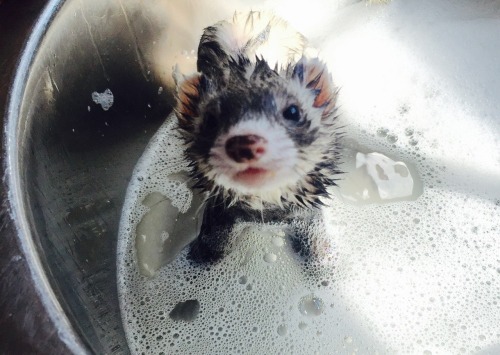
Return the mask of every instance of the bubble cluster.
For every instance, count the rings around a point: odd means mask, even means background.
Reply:
[[[176,215],[179,211],[195,214],[189,203],[199,197],[189,195],[182,173],[188,169],[179,159],[181,144],[173,132],[174,123],[172,116],[155,136],[138,164],[129,188],[121,226],[118,255],[118,282],[122,315],[131,350],[135,353],[249,353],[264,353],[272,349],[281,352],[310,351],[312,346],[307,342],[320,336],[332,320],[341,321],[332,308],[324,305],[338,302],[330,282],[326,280],[336,273],[334,269],[323,269],[321,263],[307,263],[293,252],[282,225],[241,223],[234,226],[230,254],[216,265],[191,265],[186,259],[186,250],[180,251],[167,263],[159,264],[152,273],[141,271],[141,262],[151,263],[157,254],[163,252],[163,248],[146,247],[138,242],[146,233],[141,226],[146,221],[155,232],[169,228],[164,223],[173,224],[172,231],[179,222],[177,217],[160,218],[155,210],[163,205]],[[313,241],[315,250],[320,250],[322,260],[332,258],[336,252],[329,241],[320,236]],[[318,341],[314,351],[320,352],[324,345]],[[196,232],[191,230],[191,236],[185,236],[189,241]],[[302,337],[296,338],[295,331],[300,331]],[[339,346],[344,337],[338,337]],[[153,213],[156,219],[147,218]]]
[[[332,72],[342,90],[339,95],[340,121],[345,124],[343,157],[347,173],[333,190],[335,196],[322,211],[326,231],[316,230],[310,242],[315,257],[308,262],[295,253],[282,224],[240,223],[234,226],[229,254],[215,265],[192,265],[186,259],[186,250],[179,247],[170,259],[162,259],[149,277],[141,272],[139,262],[154,258],[155,247],[138,259],[137,228],[140,223],[156,212],[147,197],[160,193],[164,202],[163,215],[170,215],[167,225],[156,228],[154,242],[165,243],[173,237],[186,243],[197,235],[195,228],[186,231],[176,226],[196,224],[201,197],[190,191],[186,175],[188,168],[182,157],[180,141],[176,138],[172,119],[168,120],[151,142],[136,168],[128,190],[120,230],[118,250],[118,285],[123,323],[131,352],[137,354],[252,354],[409,353],[413,354],[474,353],[496,354],[500,351],[500,192],[498,188],[500,140],[498,125],[484,103],[464,104],[458,93],[475,85],[473,79],[461,88],[462,75],[450,75],[436,80],[436,73],[423,70],[430,67],[439,68],[439,57],[429,50],[425,56],[402,53],[419,23],[408,19],[412,32],[405,27],[406,22],[391,24],[377,22],[375,15],[362,17],[369,10],[363,4],[345,26],[364,21],[349,40],[336,39]],[[363,203],[354,203],[341,195],[349,184],[376,190],[376,183],[391,180],[391,174],[402,179],[411,176],[417,189],[403,199],[368,199]],[[427,24],[418,31],[429,32],[435,40],[456,33],[452,18],[442,26],[451,26],[448,32]],[[387,8],[403,18],[411,13],[411,1]],[[356,178],[356,155],[373,166],[371,176],[365,168]],[[451,11],[435,11],[425,16],[447,16]],[[424,1],[430,9],[445,1]],[[340,33],[347,36],[352,29],[347,27]]]
[[[240,223],[234,227],[230,254],[216,265],[191,265],[186,259],[186,251],[179,249],[170,262],[159,267],[151,278],[140,273],[135,230],[157,203],[151,196],[166,200],[177,210],[188,211],[193,197],[182,176],[187,169],[180,159],[180,143],[172,132],[173,124],[170,119],[155,137],[137,167],[129,189],[121,227],[118,257],[118,282],[123,320],[132,353],[265,353],[270,351],[289,353],[324,353],[331,349],[356,349],[361,352],[387,351],[395,347],[404,352],[425,351],[464,350],[468,352],[499,340],[494,331],[500,302],[498,246],[494,239],[499,229],[497,218],[498,206],[473,196],[466,196],[470,210],[462,210],[464,195],[436,188],[427,188],[417,200],[388,204],[373,203],[362,207],[334,199],[324,211],[327,234],[318,233],[310,243],[316,252],[316,260],[307,262],[293,252],[282,225]],[[406,156],[415,164],[427,185],[437,185],[446,170]],[[479,211],[486,218],[456,224],[457,207],[467,217]],[[191,240],[197,232],[192,230],[186,240]],[[169,221],[176,226],[176,218]],[[365,142],[371,139],[368,133]]]

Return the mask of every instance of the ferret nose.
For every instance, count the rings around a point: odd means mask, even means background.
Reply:
[[[239,163],[244,162],[248,162],[257,160],[265,154],[267,146],[267,140],[264,138],[257,135],[241,135],[232,137],[226,141],[225,148],[227,153],[230,158]]]

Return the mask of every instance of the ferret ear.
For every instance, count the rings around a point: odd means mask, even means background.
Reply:
[[[177,105],[176,109],[178,118],[181,125],[187,124],[193,118],[199,116],[199,111],[198,107],[200,100],[201,91],[204,79],[202,74],[196,73],[177,82],[177,90],[176,97]]]
[[[212,78],[220,78],[224,76],[230,58],[226,50],[231,49],[227,45],[234,39],[230,36],[234,35],[230,30],[230,24],[225,21],[223,21],[215,25],[205,28],[199,44],[197,56],[197,70]]]
[[[298,79],[300,83],[315,94],[315,98],[313,106],[316,107],[325,109],[322,116],[325,118],[334,112],[336,101],[336,89],[332,81],[331,76],[326,67],[326,65],[317,58],[307,59],[303,57],[293,68],[292,78]]]

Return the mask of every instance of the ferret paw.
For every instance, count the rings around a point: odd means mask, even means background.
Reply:
[[[289,234],[290,245],[292,249],[304,262],[308,262],[314,257],[313,252],[310,241],[307,237],[301,235],[296,233],[292,233],[294,234]]]
[[[195,240],[188,246],[189,250],[188,249],[187,259],[193,264],[214,264],[221,260],[224,255],[224,251],[219,248],[214,248],[214,246],[209,243],[204,242],[202,237],[200,236]]]

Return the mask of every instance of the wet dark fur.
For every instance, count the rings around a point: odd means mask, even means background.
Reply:
[[[321,219],[319,208],[323,204],[320,198],[329,198],[327,188],[334,185],[338,169],[340,132],[334,127],[336,93],[324,78],[329,73],[308,71],[303,61],[291,64],[281,71],[270,68],[264,58],[257,58],[254,64],[244,55],[239,54],[236,59],[226,54],[216,39],[217,27],[208,27],[203,34],[198,51],[198,74],[178,84],[178,103],[176,111],[179,123],[179,128],[186,145],[186,158],[190,160],[192,169],[191,174],[197,188],[209,193],[200,234],[190,246],[189,258],[196,262],[215,262],[225,255],[233,225],[239,220],[250,221],[280,222],[288,226],[293,219]],[[316,95],[318,107],[322,109],[322,126],[312,129],[307,113],[301,123],[285,125],[287,132],[300,152],[306,153],[311,144],[320,138],[327,142],[319,153],[316,164],[288,194],[281,196],[279,203],[264,202],[255,208],[255,196],[242,194],[218,185],[208,175],[211,168],[208,162],[210,150],[216,138],[244,118],[249,111],[263,113],[272,120],[276,115],[276,107],[273,94],[279,93],[285,95],[288,80],[297,80]],[[294,250],[306,258],[311,255],[306,231],[295,230],[288,227],[287,233],[291,238]],[[253,70],[251,75],[244,74],[249,70]],[[282,121],[275,123],[284,125]]]

